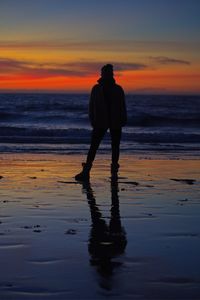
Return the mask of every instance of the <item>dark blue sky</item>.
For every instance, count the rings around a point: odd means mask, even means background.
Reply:
[[[73,1],[69,0],[41,0],[37,1],[27,0],[0,0],[0,38],[5,40],[17,38],[35,39],[40,38],[50,39],[51,38],[62,38],[88,40],[95,39],[124,39],[147,40],[160,40],[199,41],[200,21],[200,0],[170,0],[166,1],[162,0],[105,0],[101,1],[83,0],[79,0]]]

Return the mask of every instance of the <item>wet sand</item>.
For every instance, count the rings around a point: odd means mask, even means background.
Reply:
[[[110,156],[99,155],[92,171],[90,184],[82,184],[74,181],[73,176],[78,172],[83,156],[76,155],[66,156],[62,155],[0,154],[0,248],[0,299],[28,300],[42,299],[148,299],[200,299],[200,264],[199,260],[200,246],[200,178],[199,174],[200,164],[198,160],[159,159],[141,158],[134,156],[122,155],[119,182],[111,182],[109,172]]]

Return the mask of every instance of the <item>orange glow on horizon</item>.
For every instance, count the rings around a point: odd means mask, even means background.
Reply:
[[[141,92],[147,90],[155,90],[167,92],[173,91],[174,93],[183,92],[200,93],[199,81],[200,79],[200,74],[188,74],[187,76],[183,73],[178,72],[160,71],[155,72],[152,70],[144,70],[146,71],[129,72],[125,72],[119,76],[117,74],[115,77],[118,84],[122,85],[126,92]],[[56,91],[65,91],[89,92],[94,84],[96,84],[98,77],[99,79],[98,73],[91,76],[72,76],[42,77],[35,75],[22,75],[0,75],[0,90],[20,90],[31,91],[35,90]]]
[[[50,51],[45,51],[48,49],[33,49],[6,49],[1,51],[0,62],[0,75],[0,91],[6,91],[10,92],[15,91],[50,91],[57,92],[61,91],[68,92],[90,92],[91,88],[98,81],[100,71],[98,66],[108,61],[113,62],[114,67],[121,62],[123,67],[123,53],[118,55],[114,52],[104,53],[96,51],[85,51],[83,55],[84,59],[81,56],[81,49],[75,52],[62,49],[50,49]],[[179,63],[171,63],[160,65],[156,62],[156,58],[165,57],[170,60],[167,56],[155,52],[155,61],[151,61],[149,57],[127,52],[125,59],[127,65],[132,65],[132,70],[128,69],[115,72],[116,81],[124,88],[125,92],[139,92],[172,93],[200,93],[200,65],[196,59],[188,63],[183,63],[191,60],[187,57],[185,58],[175,53],[171,53],[171,57],[179,57]]]
[[[5,76],[3,81],[1,75],[0,78],[0,90],[6,89],[15,90],[42,90],[57,91],[61,90],[72,91],[83,91],[90,90],[92,86],[96,81],[98,77],[63,77],[41,78],[36,78],[31,76],[27,76],[23,75],[25,76]]]
[[[126,72],[123,76],[119,78],[120,83],[124,86],[127,91],[141,91],[147,89],[157,90],[158,92],[162,90],[168,92],[182,93],[180,92],[200,93],[200,88],[199,84],[200,78],[200,73],[194,73],[190,72],[190,74],[185,74],[184,72],[165,70],[155,72],[154,70],[142,71],[133,73]]]

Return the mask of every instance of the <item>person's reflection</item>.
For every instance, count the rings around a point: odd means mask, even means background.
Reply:
[[[102,218],[102,214],[97,205],[96,202],[93,191],[91,187],[90,182],[83,183],[83,192],[86,193],[91,214],[91,222],[92,220],[91,231],[88,246],[88,250],[91,257],[90,261],[91,265],[96,266],[98,271],[102,277],[108,277],[112,275],[114,268],[118,267],[123,263],[113,261],[113,259],[122,254],[123,254],[127,243],[125,231],[121,224],[120,215],[119,203],[118,190],[118,183],[116,179],[111,181],[111,215],[109,224],[106,223],[105,219]]]

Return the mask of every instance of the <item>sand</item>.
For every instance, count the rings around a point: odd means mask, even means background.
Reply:
[[[200,192],[199,160],[188,159],[142,158],[135,156],[122,155],[119,182],[111,182],[109,171],[110,157],[106,155],[99,155],[92,171],[90,184],[82,184],[74,181],[73,176],[78,172],[83,156],[77,155],[62,155],[0,154],[0,298],[1,299],[27,300],[38,299],[144,299],[200,299],[200,262],[199,258],[200,248]]]

